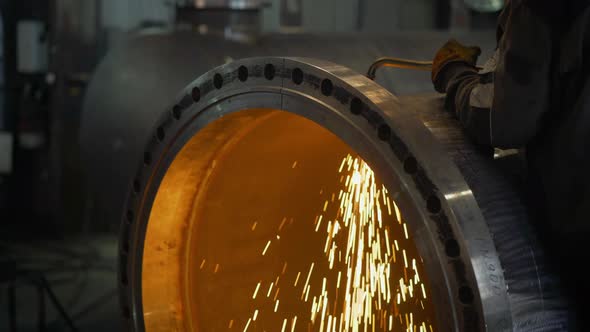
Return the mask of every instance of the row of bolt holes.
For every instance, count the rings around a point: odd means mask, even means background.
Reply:
[[[452,258],[457,258],[460,254],[460,248],[456,240],[450,239],[445,242],[445,251],[447,255]],[[441,209],[441,204],[439,199],[434,195],[427,200],[427,208],[430,213],[437,214]],[[404,161],[404,170],[409,174],[416,174],[418,167],[416,159],[411,156]],[[381,123],[378,128],[378,138],[384,141],[389,141],[391,134],[391,129],[387,124]],[[324,96],[330,96],[333,91],[333,82],[329,79],[323,79],[319,88]],[[473,299],[473,295],[469,287],[461,287],[459,291],[459,298],[464,303],[470,303]],[[355,97],[350,101],[350,110],[352,114],[359,115],[363,108],[363,103],[359,98]],[[299,68],[295,68],[292,72],[291,79],[294,84],[299,85],[303,83],[304,75],[303,71]],[[271,64],[266,64],[264,70],[264,77],[268,80],[273,80],[275,76],[276,72],[275,66]],[[248,68],[244,66],[238,67],[238,79],[242,82],[247,81],[249,74]],[[213,80],[213,84],[216,89],[220,89],[223,85],[223,78],[221,74],[215,73]],[[199,87],[194,87],[191,91],[191,95],[192,99],[195,103],[200,101],[201,95]],[[159,141],[163,141],[165,137],[165,133],[163,127],[157,127],[156,136]],[[181,109],[180,105],[174,105],[172,112],[175,119],[180,119],[181,113]],[[144,152],[144,163],[148,166],[151,162],[151,154],[148,152]],[[134,183],[134,190],[137,194],[140,190],[140,184],[137,179]]]
[[[333,89],[333,83],[328,79],[324,79],[321,84],[321,92],[326,96],[331,96]],[[273,80],[275,76],[276,72],[275,66],[271,64],[267,64],[264,69],[264,75],[267,80]],[[300,68],[295,68],[292,73],[292,82],[299,85],[303,82],[303,72]],[[354,98],[351,103],[350,109],[353,114],[360,114],[362,109],[362,103],[359,98]],[[379,129],[379,137],[384,140],[388,140],[390,135],[390,128],[384,123]],[[244,66],[240,66],[238,69],[238,79],[243,82],[247,81],[249,74],[248,69]],[[223,85],[223,78],[221,74],[215,73],[213,80],[213,84],[216,89],[220,89]],[[191,91],[191,98],[195,103],[200,101],[201,95],[199,87],[194,87]],[[175,119],[179,120],[181,116],[182,110],[180,105],[175,105],[172,110],[172,114]],[[158,127],[156,131],[156,136],[159,141],[163,141],[165,137],[165,132],[163,127]],[[144,163],[148,166],[152,160],[150,152],[144,152]]]

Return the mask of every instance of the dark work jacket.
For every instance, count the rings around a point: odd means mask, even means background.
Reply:
[[[533,210],[537,210],[557,241],[577,242],[590,234],[590,10],[586,1],[511,0],[499,17],[496,51],[480,72],[464,64],[451,64],[444,75],[447,82],[446,106],[453,110],[468,133],[477,143],[502,148],[524,148],[526,152]]]

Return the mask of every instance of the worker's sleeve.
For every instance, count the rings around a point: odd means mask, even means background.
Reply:
[[[478,73],[473,69],[463,65],[463,68],[451,68],[452,75],[447,86],[447,106],[455,111],[458,118],[468,133],[477,143],[504,148],[519,148],[527,144],[537,133],[542,115],[548,110],[549,104],[550,68],[552,49],[552,36],[549,24],[523,1],[512,0],[501,16],[500,21],[498,47],[493,57],[489,59],[482,71]]]
[[[494,94],[494,88],[492,80],[494,74],[489,71],[483,72],[493,63],[493,59],[497,56],[497,50],[496,53],[486,64],[483,70],[479,74],[473,67],[460,63],[451,65],[448,72],[451,77],[447,86],[447,96],[445,102],[447,109],[454,110],[462,125],[468,133],[478,144],[487,145],[492,145],[490,124],[492,107]]]

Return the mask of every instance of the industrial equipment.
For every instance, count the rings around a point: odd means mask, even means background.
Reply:
[[[190,75],[188,62],[210,60],[163,56],[181,53],[171,47],[152,48],[154,53],[145,52],[150,43],[108,57],[88,89],[82,135],[94,215],[121,220],[119,280],[122,313],[127,328],[138,331],[264,331],[354,331],[358,330],[473,331],[543,331],[567,329],[570,308],[562,293],[557,274],[548,267],[516,185],[503,171],[491,152],[470,144],[454,119],[442,110],[442,101],[438,94],[395,96],[379,84],[354,71],[334,63],[304,58],[260,57],[228,62],[201,75],[178,93],[171,91],[176,83]],[[152,72],[140,72],[123,64],[150,60],[150,55],[177,62]],[[110,93],[126,83],[129,90]],[[164,96],[170,102],[158,106]]]
[[[46,80],[48,69],[47,2],[42,2],[33,10],[29,10],[32,5],[22,2],[0,1],[0,40],[1,44],[0,59],[0,91],[0,209],[20,215],[22,219],[32,222],[50,216],[53,207],[47,197],[50,186],[49,169],[47,165],[49,140],[49,98],[50,90]]]

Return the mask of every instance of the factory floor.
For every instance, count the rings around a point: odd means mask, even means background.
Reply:
[[[21,239],[4,234],[0,238],[0,276],[0,331],[73,331],[59,313],[46,290],[42,299],[39,291],[42,280],[46,279],[49,290],[53,292],[57,301],[63,306],[65,312],[71,319],[76,331],[106,331],[113,332],[121,330],[116,281],[117,239],[115,235],[99,235],[54,239]],[[16,262],[16,273],[11,273],[13,262]],[[14,285],[14,297],[11,296],[11,285]],[[16,306],[11,306],[11,298],[15,299]],[[16,323],[16,330],[12,327],[11,321]],[[45,314],[43,319],[43,302],[45,309]]]

